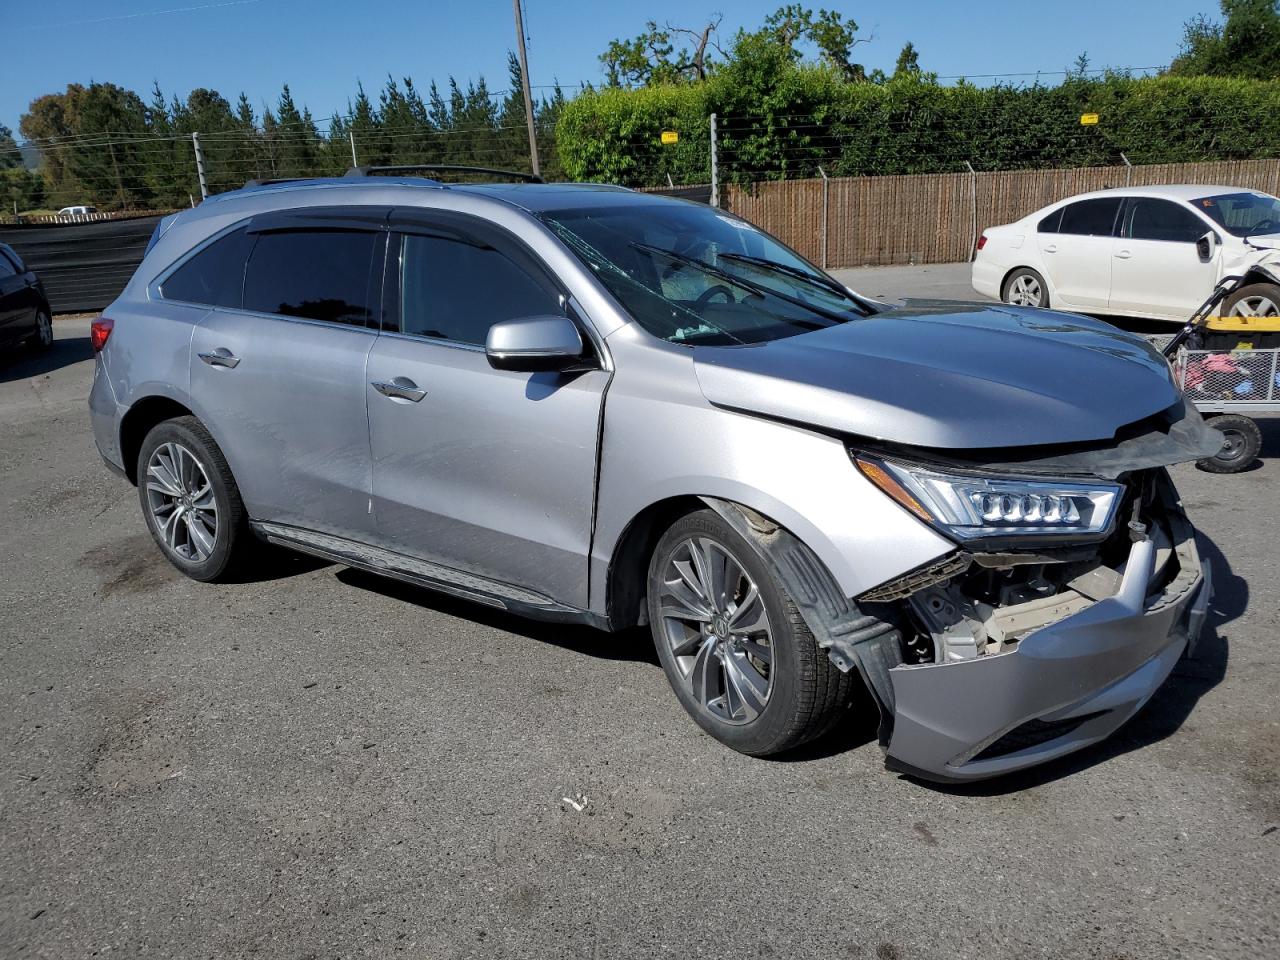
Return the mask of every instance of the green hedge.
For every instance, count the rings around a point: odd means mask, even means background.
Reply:
[[[1123,152],[1133,164],[1275,157],[1280,151],[1280,81],[1179,77],[1071,79],[1057,86],[944,86],[917,79],[849,85],[822,68],[784,66],[773,72],[727,68],[700,85],[587,91],[566,105],[557,126],[557,142],[565,171],[571,179],[661,186],[669,174],[676,183],[706,182],[710,176],[708,116],[719,114],[720,172],[724,182],[816,176],[819,164],[831,176],[955,172],[967,161],[980,171],[1117,164]],[[677,146],[661,145],[660,132],[674,129],[681,134]],[[1097,126],[1081,126],[1080,115],[1099,113]]]

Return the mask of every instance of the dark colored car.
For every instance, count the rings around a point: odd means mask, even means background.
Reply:
[[[29,269],[15,251],[7,245],[0,243],[0,350],[25,342],[36,349],[46,350],[54,343],[50,308],[43,286],[34,272]]]

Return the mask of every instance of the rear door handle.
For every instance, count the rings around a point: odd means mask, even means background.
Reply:
[[[1127,259],[1131,258],[1132,254],[1129,250],[1121,250],[1114,255],[1120,259]]]
[[[371,385],[381,394],[390,398],[410,401],[415,403],[421,401],[426,395],[427,391],[418,387],[413,381],[405,377],[397,377],[389,381],[372,381]]]
[[[1054,244],[1050,244],[1045,247],[1044,250],[1047,253],[1053,253],[1057,252],[1058,247]]]
[[[206,352],[198,353],[199,358],[208,365],[230,368],[235,368],[240,363],[240,358],[233,355],[225,348],[218,348],[211,352]]]

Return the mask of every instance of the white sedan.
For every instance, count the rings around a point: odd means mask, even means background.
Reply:
[[[1072,311],[1183,322],[1205,300],[1223,275],[1246,275],[1252,263],[1280,261],[1280,198],[1231,186],[1169,185],[1113,189],[1075,196],[1046,207],[1014,223],[989,228],[981,235],[972,269],[972,287],[980,293],[1008,303]],[[1231,295],[1221,308],[1226,316],[1280,316],[1280,285],[1250,282]]]

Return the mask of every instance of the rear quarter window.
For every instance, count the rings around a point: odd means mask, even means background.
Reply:
[[[241,303],[245,266],[254,238],[243,227],[218,239],[195,254],[163,280],[160,288],[163,299],[213,306],[239,308]]]

